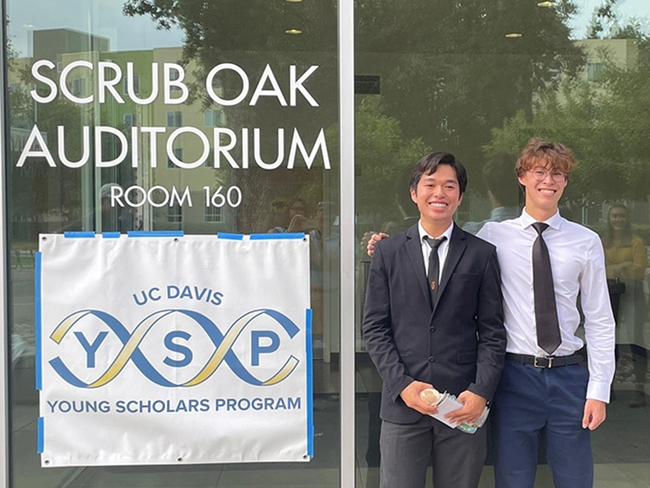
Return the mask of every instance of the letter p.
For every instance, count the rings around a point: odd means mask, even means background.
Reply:
[[[260,354],[268,354],[274,352],[279,348],[280,342],[279,336],[275,332],[269,331],[253,331],[251,335],[252,349],[252,366],[259,366]],[[264,338],[270,340],[270,344],[266,340],[264,345],[260,344]]]

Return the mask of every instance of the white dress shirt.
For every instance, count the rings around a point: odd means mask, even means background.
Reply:
[[[441,276],[448,253],[449,247],[454,224],[453,221],[447,229],[440,235],[435,237],[428,234],[422,225],[421,220],[418,223],[418,227],[423,255],[425,268],[425,274],[428,275],[429,255],[432,250],[425,237],[436,239],[446,236],[446,240],[441,243],[437,249],[439,260],[439,272]],[[440,280],[440,276],[438,276],[438,281]]]
[[[555,352],[554,356],[571,355],[583,347],[583,341],[575,335],[581,320],[576,301],[580,292],[581,307],[585,318],[584,325],[590,377],[586,397],[608,402],[615,366],[614,354],[615,328],[606,281],[604,253],[600,239],[596,233],[578,224],[568,221],[557,213],[545,222],[549,226],[542,234],[549,250],[562,343]],[[532,246],[538,235],[532,225],[536,221],[524,210],[519,218],[498,223],[488,221],[477,235],[496,246],[501,272],[504,307],[504,323],[507,333],[507,352],[538,356],[548,355],[537,344],[535,320],[532,260]]]

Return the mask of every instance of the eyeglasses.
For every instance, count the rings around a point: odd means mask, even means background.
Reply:
[[[528,170],[532,175],[535,180],[539,182],[544,181],[544,180],[549,172],[554,182],[559,183],[565,181],[567,176],[566,173],[562,172],[558,170],[547,170],[543,168],[535,168],[531,170]]]

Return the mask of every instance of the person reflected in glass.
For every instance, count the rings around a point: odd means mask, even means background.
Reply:
[[[314,220],[316,227],[309,231],[310,243],[311,279],[311,295],[313,315],[312,330],[315,351],[317,355],[324,346],[324,337],[325,327],[331,327],[334,322],[331,318],[326,320],[326,311],[324,305],[325,296],[330,298],[330,313],[329,317],[338,315],[338,279],[340,236],[338,230],[338,217],[332,202],[322,201],[317,204],[317,209]],[[308,226],[312,226],[311,222],[307,222]]]
[[[489,218],[482,221],[469,221],[463,226],[463,230],[476,235],[487,222],[500,222],[519,217],[521,210],[519,203],[519,196],[521,192],[514,177],[514,162],[516,158],[510,155],[499,153],[490,157],[484,167],[482,172],[483,178],[488,190],[488,194],[492,208]]]
[[[645,244],[639,236],[633,234],[627,207],[621,204],[614,204],[608,212],[607,231],[604,240],[606,263],[607,278],[622,281],[625,285],[625,291],[620,298],[618,320],[619,336],[625,336],[624,340],[630,344],[630,350],[632,355],[635,389],[632,400],[628,403],[630,407],[635,408],[645,406],[645,395],[644,390],[647,368],[647,351],[645,343],[644,332],[647,310],[643,288],[643,282],[648,264],[647,254]]]
[[[395,189],[392,198],[395,205],[395,213],[390,219],[383,221],[379,227],[380,231],[378,232],[374,230],[366,231],[362,236],[359,245],[362,260],[369,259],[366,251],[369,241],[373,235],[378,235],[385,237],[397,232],[405,231],[419,221],[419,213],[417,207],[412,200],[408,187],[408,183],[411,177],[412,167],[409,166],[402,169],[399,177],[395,179]]]
[[[118,195],[122,194],[122,187],[116,183],[107,183],[101,186],[100,191],[101,219],[101,228],[102,232],[118,232],[125,233],[134,229],[134,216],[129,210],[118,205],[114,201],[113,194]]]
[[[284,214],[281,224],[268,229],[268,233],[304,233],[309,235],[310,241],[310,270],[312,322],[312,334],[314,345],[314,351],[317,356],[322,355],[323,345],[324,319],[324,294],[333,292],[328,286],[333,280],[324,274],[324,260],[328,257],[332,259],[337,259],[338,253],[338,234],[332,231],[331,212],[331,202],[319,202],[314,217],[308,217],[308,205],[302,198],[294,197],[287,206],[286,200],[279,199],[271,203],[273,209]]]
[[[317,224],[316,220],[307,218],[308,213],[305,201],[299,198],[294,198],[289,203],[285,210],[283,220],[280,224],[269,229],[267,233],[281,233],[308,232],[316,228]],[[287,204],[282,200],[272,203],[273,208],[279,207],[283,207]]]

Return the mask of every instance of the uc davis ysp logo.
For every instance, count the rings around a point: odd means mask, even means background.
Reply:
[[[257,329],[253,327],[254,323],[263,319],[270,320],[286,333],[289,341],[299,333],[299,327],[285,315],[273,309],[259,309],[248,312],[235,321],[224,334],[208,317],[195,311],[180,309],[168,309],[155,312],[144,318],[131,333],[114,316],[99,310],[81,310],[73,313],[60,322],[49,338],[59,346],[66,336],[74,338],[86,354],[85,371],[96,371],[97,358],[110,331],[121,346],[106,363],[105,370],[93,379],[83,379],[76,375],[59,355],[48,362],[57,374],[70,385],[81,388],[99,388],[114,380],[124,369],[130,361],[151,382],[164,387],[190,387],[198,385],[209,379],[224,362],[239,379],[253,386],[267,386],[279,383],[288,377],[301,361],[293,355],[284,352],[286,359],[277,361],[275,371],[267,378],[258,378],[249,370],[259,365],[263,355],[275,355],[282,354],[280,347],[282,339],[276,331],[269,329]],[[190,378],[179,382],[171,380],[161,373],[147,357],[143,347],[154,332],[166,320],[175,322],[180,319],[189,319],[203,331],[214,349],[201,366]],[[180,328],[175,328],[163,335],[164,350],[172,354],[165,357],[162,363],[175,370],[186,368],[193,362],[194,352],[184,341],[189,341],[193,334]],[[84,323],[92,318],[98,320],[110,329],[99,331],[90,341],[84,332]],[[242,356],[246,358],[243,362],[236,351],[236,344],[248,329],[252,329],[249,336],[250,346]]]

